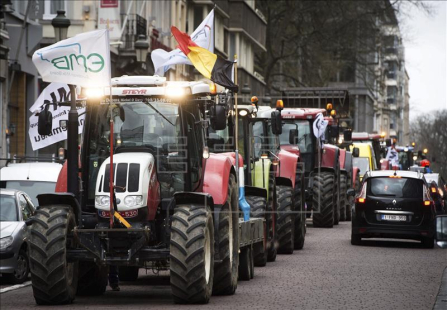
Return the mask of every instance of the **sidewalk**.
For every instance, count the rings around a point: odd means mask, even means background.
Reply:
[[[443,273],[441,284],[433,310],[443,310],[447,309],[447,268],[446,268]]]

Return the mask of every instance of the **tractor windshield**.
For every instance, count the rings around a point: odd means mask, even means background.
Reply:
[[[298,129],[298,135],[297,139],[299,148],[301,153],[313,153],[313,143],[311,126],[309,121],[305,120],[296,120],[294,121],[286,121],[282,128],[282,133],[280,136],[280,141],[281,145],[289,144],[289,138],[290,130]]]

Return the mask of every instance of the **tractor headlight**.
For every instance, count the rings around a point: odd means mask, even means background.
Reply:
[[[95,205],[98,207],[103,207],[110,206],[110,197],[105,195],[97,195],[95,198]]]
[[[143,202],[143,197],[140,195],[129,195],[131,196],[127,196],[124,198],[124,202],[125,206],[130,207],[137,207],[142,206]]]
[[[0,249],[5,249],[10,246],[13,242],[13,238],[12,236],[8,236],[8,237],[1,238],[0,241]]]

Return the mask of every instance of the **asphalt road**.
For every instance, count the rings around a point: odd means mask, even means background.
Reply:
[[[248,282],[240,282],[235,296],[213,296],[209,304],[205,306],[180,306],[181,309],[301,309],[432,309],[441,284],[442,273],[447,266],[447,250],[422,248],[418,242],[402,241],[365,240],[363,246],[350,246],[350,223],[344,222],[332,229],[320,229],[309,227],[304,249],[292,255],[279,255],[276,261],[263,268],[255,268],[255,278]],[[178,306],[174,304],[170,296],[169,277],[151,275],[151,271],[140,270],[140,277],[138,282],[122,284],[120,293],[108,290],[102,297],[78,297],[73,304],[56,309],[108,309],[126,307],[126,309],[170,309]],[[35,306],[31,286],[0,294],[0,306],[2,310],[11,309],[27,309]]]

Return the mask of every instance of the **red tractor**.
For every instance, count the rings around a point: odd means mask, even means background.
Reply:
[[[245,274],[249,276],[253,267],[251,250],[263,249],[264,220],[248,221],[240,217],[238,190],[238,175],[230,157],[209,153],[204,134],[209,122],[204,116],[210,106],[216,107],[209,86],[202,82],[167,82],[165,78],[154,76],[126,76],[112,79],[111,95],[85,101],[86,113],[80,153],[78,152],[77,117],[76,107],[80,105],[74,98],[67,104],[71,107],[68,124],[68,158],[59,178],[56,194],[42,194],[38,196],[40,206],[30,224],[29,253],[33,292],[37,304],[70,304],[77,295],[99,295],[105,292],[107,281],[107,267],[112,265],[121,267],[124,275],[138,276],[138,267],[157,270],[169,270],[173,299],[179,303],[207,303],[212,294],[226,295],[234,293],[237,287],[239,265],[243,263]],[[39,135],[50,135],[53,125],[51,111],[44,109],[39,116]],[[225,118],[225,108],[213,108],[210,125],[215,126],[219,119]]]

